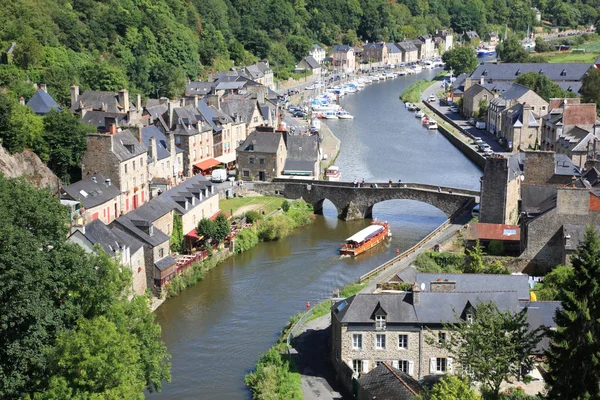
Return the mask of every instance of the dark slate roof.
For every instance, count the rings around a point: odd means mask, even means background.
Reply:
[[[92,108],[92,110],[99,110],[112,113],[124,113],[123,105],[119,103],[117,92],[95,91],[87,91],[79,95],[78,102],[82,104],[83,108]],[[130,110],[135,110],[137,109],[134,103],[130,102],[129,107]],[[75,107],[79,109],[79,104]]]
[[[366,43],[363,48],[364,50],[371,49],[383,49],[384,45],[384,43],[380,42],[372,42],[370,43]]]
[[[413,266],[409,266],[397,274],[397,275],[402,281],[403,282],[408,283],[412,283],[416,282],[417,271]]]
[[[319,63],[311,56],[307,56],[303,58],[305,59],[304,60],[308,66],[312,69],[316,69],[321,67]]]
[[[208,122],[208,123],[216,133],[222,130],[222,125],[232,122],[232,118],[225,113],[212,106],[210,106],[204,102],[198,102],[198,111],[202,116],[204,121]]]
[[[259,61],[256,63],[255,64],[260,71],[264,74],[268,73],[270,70],[270,68],[267,61]]]
[[[287,159],[292,160],[311,161],[314,165],[314,162],[318,161],[318,138],[315,136],[293,135],[287,137]]]
[[[464,84],[466,79],[468,76],[467,74],[461,74],[456,77],[455,81],[451,83],[451,88],[454,93],[462,93],[464,88]]]
[[[251,119],[257,106],[257,99],[247,96],[245,97],[237,95],[230,95],[221,100],[221,109],[227,114],[231,117],[234,118],[236,114],[240,116],[244,122],[249,123],[251,122]]]
[[[287,173],[294,171],[310,172],[314,172],[315,161],[297,160],[293,160],[287,159],[284,165],[284,171]]]
[[[150,148],[151,137],[155,138],[157,146],[157,159],[160,160],[170,157],[170,154],[168,146],[167,139],[164,133],[154,125],[142,128],[142,140],[144,145],[148,148]],[[176,153],[181,153],[183,152],[179,147],[175,146]],[[150,159],[150,153],[149,156]]]
[[[153,119],[157,119],[160,116],[167,112],[168,108],[168,104],[157,104],[155,105],[147,105],[146,108],[146,113],[150,115]]]
[[[389,54],[390,53],[401,53],[401,50],[393,43],[387,43],[386,46]]]
[[[161,271],[163,271],[170,267],[176,263],[175,259],[170,255],[168,255],[155,262],[154,265]]]
[[[171,204],[171,208],[176,210],[181,214],[185,214],[199,205],[207,199],[218,195],[218,190],[211,194],[211,192],[213,185],[209,180],[200,174],[198,174],[186,180],[177,186],[161,194],[159,198],[170,203]],[[191,204],[193,200],[194,205]]]
[[[552,186],[523,185],[521,190],[522,204],[522,209],[530,216],[541,214],[555,207],[556,207],[557,195],[557,188]]]
[[[237,151],[251,151],[265,153],[270,153],[274,154],[277,153],[281,138],[281,134],[277,133],[263,133],[255,131],[254,130],[238,148]],[[249,146],[253,145],[253,150],[249,150]]]
[[[130,130],[124,130],[113,135],[113,150],[114,154],[118,157],[120,161],[124,161],[132,158],[138,156],[147,152],[147,148],[136,138]]]
[[[564,154],[554,154],[555,162],[555,175],[581,176],[581,173],[579,169],[573,162],[568,155]]]
[[[132,211],[127,214],[121,216],[113,222],[113,225],[122,227],[127,232],[133,235],[138,239],[147,244],[153,247],[161,244],[170,239],[168,235],[156,228],[153,229],[153,233],[151,236],[139,227],[149,226],[156,220],[175,208],[172,203],[161,196],[151,200],[151,201]]]
[[[364,294],[360,293],[356,295],[336,303],[331,308],[335,316],[340,322],[347,323],[375,323],[374,312],[380,306],[386,313],[386,323],[413,323],[418,322],[416,313],[412,303],[412,294],[408,293],[392,294]]]
[[[506,291],[484,292],[486,291],[474,291],[472,292],[453,292],[449,293],[433,292],[420,292],[420,303],[414,307],[419,322],[426,324],[453,323],[460,321],[455,317],[460,317],[467,306],[475,306],[479,300],[486,302],[492,301],[501,311],[511,310],[513,312],[518,310],[518,300],[516,292]],[[525,275],[525,283],[529,278]],[[527,290],[527,300],[529,295]],[[478,290],[476,287],[472,290]]]
[[[555,82],[559,87],[565,91],[570,91],[576,94],[579,93],[580,90],[582,86],[582,82],[580,81],[570,81],[568,82]]]
[[[207,94],[211,91],[214,84],[210,82],[191,82],[186,86],[186,90],[185,92],[187,96],[199,95],[202,96]]]
[[[106,118],[108,117],[116,119],[117,126],[122,126],[127,125],[127,114],[121,113],[114,113],[99,111],[88,111],[82,116],[82,121],[90,125],[97,127],[99,131],[104,131],[109,129],[106,126]]]
[[[322,50],[323,48],[318,44],[313,44],[313,48],[318,50],[320,49]]]
[[[65,196],[60,197],[68,197],[74,200],[81,202],[84,208],[89,209],[97,206],[112,200],[120,195],[120,190],[116,185],[112,184],[109,186],[105,181],[105,176],[99,173],[62,188],[62,191]]]
[[[417,48],[412,41],[401,41],[403,42],[398,42],[396,45],[401,51],[406,52],[417,51]]]
[[[31,108],[36,114],[40,115],[44,115],[48,113],[53,109],[60,111],[62,111],[62,109],[55,101],[45,90],[39,89],[30,99],[27,103],[27,107]]]
[[[467,31],[466,34],[467,37],[471,39],[475,39],[479,38],[479,36],[476,31]]]
[[[100,244],[106,253],[111,255],[124,248],[125,247],[130,247],[131,254],[135,252],[143,246],[141,242],[120,229],[115,227],[111,228],[107,226],[100,220],[95,220],[85,226],[85,233],[82,234],[94,245]]]
[[[249,75],[249,77],[253,79],[257,79],[262,77],[265,75],[264,74],[256,64],[254,64],[245,68],[245,72]]]
[[[465,95],[469,95],[474,96],[484,91],[490,92],[488,93],[492,95],[491,91],[478,83],[476,83],[474,84],[464,91]]]
[[[245,85],[247,81],[236,81],[234,82],[221,82],[216,85],[215,89],[218,90],[237,90],[242,89]]]
[[[531,90],[527,87],[516,83],[514,83],[505,91],[501,94],[502,97],[507,100],[514,100],[518,99],[524,95]]]
[[[554,328],[556,325],[553,318],[557,310],[561,307],[561,303],[557,301],[542,301],[538,302],[519,302],[520,309],[521,308],[527,307],[527,321],[529,324],[529,328],[531,331],[540,327]],[[550,340],[546,335],[537,344],[533,354],[542,354],[549,349],[550,344]]]
[[[334,45],[333,48],[333,52],[347,52],[353,49],[351,46],[345,45]]]
[[[366,392],[365,398],[387,400],[414,400],[421,390],[421,386],[414,378],[396,368],[391,366],[386,363],[382,363],[377,367],[369,372],[368,374],[362,375],[358,378],[359,390]]]
[[[486,274],[444,274],[422,273],[417,273],[416,280],[420,288],[423,283],[426,292],[430,292],[430,282],[439,280],[437,279],[452,281],[456,281],[456,292],[464,292],[479,291],[483,292],[494,291],[514,291],[518,293],[520,299],[529,299],[529,294],[528,275],[508,275]]]
[[[539,72],[539,70],[551,80],[556,82],[567,81],[580,81],[587,71],[591,66],[590,64],[580,63],[548,63],[544,64],[538,63],[509,63],[493,64],[488,63],[478,66],[471,75],[471,79],[479,80],[482,75],[486,79],[515,81],[519,75],[529,72]]]
[[[562,226],[565,240],[565,249],[575,251],[579,245],[583,242],[586,230],[586,226],[582,225],[574,225],[566,224]],[[594,226],[594,229],[598,232],[600,232],[600,226]]]

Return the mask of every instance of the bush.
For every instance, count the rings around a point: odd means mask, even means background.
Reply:
[[[244,229],[239,232],[235,240],[235,246],[234,250],[236,254],[241,253],[250,249],[257,245],[259,242],[259,237],[254,229]]]
[[[293,222],[293,227],[295,228],[307,225],[311,223],[310,213],[306,209],[302,209],[292,208],[287,213],[287,214]]]
[[[500,256],[504,255],[505,251],[504,245],[502,241],[496,240],[491,240],[487,247],[487,251],[488,255],[496,256]]]
[[[291,232],[293,228],[293,221],[288,215],[282,214],[274,217],[268,218],[262,221],[258,232],[258,236],[261,241],[272,241],[287,237]]]
[[[281,205],[281,209],[285,212],[287,213],[290,209],[290,204],[287,199],[285,201],[284,199]]]
[[[252,224],[259,220],[261,216],[260,215],[257,211],[249,211],[245,213],[246,222]]]
[[[276,349],[272,348],[262,355],[257,364],[256,370],[246,375],[244,382],[250,389],[254,399],[275,399],[298,400],[302,400],[301,380],[300,376],[296,371],[289,356],[283,355]]]
[[[420,254],[417,258],[414,263],[418,271],[425,273],[460,273],[464,271],[465,267],[465,256],[462,254],[443,252],[440,253],[431,251],[428,251]]]

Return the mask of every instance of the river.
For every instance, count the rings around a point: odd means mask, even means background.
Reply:
[[[306,301],[314,303],[331,295],[333,289],[341,287],[394,256],[396,249],[407,249],[442,223],[447,218],[441,211],[427,204],[405,200],[394,200],[375,205],[373,216],[390,223],[393,236],[389,242],[355,258],[342,258],[336,253],[343,240],[367,225],[368,221],[340,221],[332,204],[326,202],[323,215],[317,216],[314,223],[282,241],[262,244],[247,252],[229,259],[206,275],[205,279],[174,298],[167,300],[155,313],[162,328],[163,338],[172,357],[172,382],[164,385],[162,393],[150,394],[148,398],[165,399],[199,399],[208,400],[249,399],[251,395],[243,383],[243,376],[253,369],[259,356],[274,343],[291,315],[303,310]],[[342,142],[340,154],[336,162],[342,173],[342,180],[361,179],[383,181],[390,179],[478,189],[481,171],[448,142],[439,132],[430,132],[421,127],[419,120],[406,110],[398,98],[400,92],[417,78],[432,79],[438,70],[369,85],[361,93],[344,96],[339,103],[355,116],[354,120],[329,120],[325,122]]]

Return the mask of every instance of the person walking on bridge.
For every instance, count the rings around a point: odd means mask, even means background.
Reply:
[[[392,180],[393,179],[389,179],[388,187],[391,188],[392,188],[392,183],[393,185]]]

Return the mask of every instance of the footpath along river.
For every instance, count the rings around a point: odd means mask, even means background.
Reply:
[[[344,222],[337,219],[335,209],[331,203],[325,205],[324,215],[318,216],[312,225],[279,242],[260,244],[252,250],[231,258],[207,274],[205,279],[174,298],[167,300],[155,313],[162,328],[163,338],[172,357],[172,382],[164,385],[162,392],[147,395],[155,399],[197,399],[208,400],[249,399],[251,395],[243,383],[244,375],[253,369],[259,356],[274,343],[290,316],[303,310],[306,301],[314,303],[331,295],[333,289],[341,287],[394,256],[396,249],[404,250],[423,238],[447,218],[441,211],[427,204],[404,200],[382,202],[374,207],[373,216],[390,223],[393,236],[390,241],[356,258],[342,258],[336,253],[342,241],[367,225],[369,221]],[[426,131],[412,113],[407,112],[398,98],[401,91],[416,79],[431,79],[438,70],[369,85],[361,93],[344,96],[341,101],[342,106],[355,116],[354,120],[330,120],[326,122],[341,141],[341,151],[336,163],[340,168],[343,180],[361,179],[383,181],[390,179],[478,189],[481,171],[448,142],[440,133]]]

